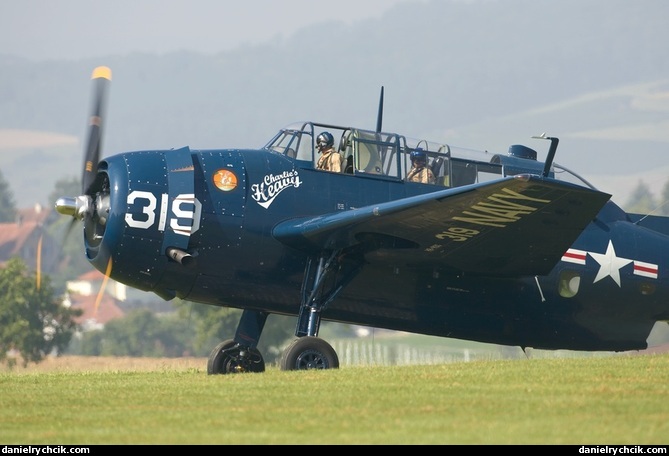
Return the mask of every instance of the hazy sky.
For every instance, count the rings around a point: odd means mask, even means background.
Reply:
[[[75,59],[127,53],[136,51],[158,53],[185,50],[213,53],[232,49],[244,44],[255,44],[290,35],[298,29],[313,24],[322,23],[327,34],[327,22],[338,21],[350,23],[356,20],[379,16],[398,3],[418,2],[423,0],[338,0],[334,1],[310,0],[66,0],[3,0],[0,4],[0,54],[11,54],[36,60],[53,59]]]

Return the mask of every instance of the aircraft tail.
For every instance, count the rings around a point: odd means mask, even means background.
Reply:
[[[628,215],[632,222],[639,226],[652,230],[665,235],[669,236],[669,217],[665,216],[647,215],[630,213]]]

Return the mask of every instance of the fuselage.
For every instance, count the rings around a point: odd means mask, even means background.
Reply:
[[[104,230],[86,234],[86,253],[94,267],[107,272],[111,258],[110,278],[141,290],[152,291],[167,300],[174,297],[217,306],[257,309],[271,313],[298,315],[308,255],[281,242],[272,235],[275,225],[289,219],[349,210],[434,191],[435,186],[406,182],[397,176],[357,173],[332,173],[315,170],[312,163],[270,150],[182,150],[130,152],[107,158],[100,163],[98,185],[110,187],[109,215]],[[381,248],[365,252],[364,266],[321,313],[325,320],[508,345],[552,349],[599,350],[645,349],[647,336],[656,321],[669,319],[668,281],[661,264],[669,249],[669,240],[664,234],[634,225],[614,202],[609,202],[548,275],[511,277],[473,276],[446,266],[415,264],[398,248]],[[182,252],[194,261],[187,266],[168,252]]]

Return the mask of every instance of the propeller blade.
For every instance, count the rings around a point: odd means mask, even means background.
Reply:
[[[97,167],[100,157],[103,121],[108,87],[111,80],[111,71],[109,67],[101,66],[94,69],[91,77],[94,82],[93,107],[89,125],[88,138],[86,145],[82,181],[82,190],[83,194],[88,194],[91,186],[97,174]]]
[[[73,218],[69,222],[63,234],[62,234],[58,249],[56,256],[59,260],[59,262],[63,261],[63,253],[65,245],[72,229],[77,220]],[[39,284],[38,287],[39,290]],[[39,283],[39,278],[38,281]]]
[[[108,261],[103,281],[96,297],[94,315],[97,316],[98,309],[105,291],[106,286],[112,269],[112,258],[110,257]]]
[[[41,286],[41,257],[42,251],[43,235],[40,235],[38,242],[37,250],[36,263],[36,286],[37,290],[40,290]]]

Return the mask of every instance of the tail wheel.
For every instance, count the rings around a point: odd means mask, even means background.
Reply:
[[[264,360],[260,352],[256,349],[241,347],[232,340],[226,340],[215,347],[212,351],[208,359],[207,372],[210,375],[252,372],[259,373],[265,371],[265,365]]]
[[[335,369],[339,367],[339,360],[337,354],[330,344],[323,340],[316,337],[306,336],[294,340],[285,350],[281,359],[280,364],[281,370],[298,370],[321,369]]]

